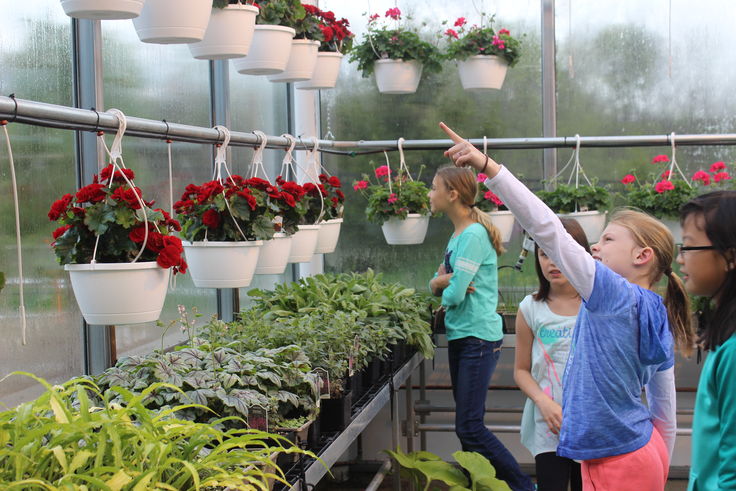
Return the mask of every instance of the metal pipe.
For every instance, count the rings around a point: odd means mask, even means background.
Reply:
[[[450,413],[455,412],[455,406],[436,406],[429,404],[424,404],[418,401],[414,406],[414,411],[419,414],[425,414],[442,412],[443,413]],[[485,413],[523,413],[523,407],[509,407],[505,408],[501,407],[493,407],[489,408],[486,408]],[[694,409],[681,409],[677,411],[677,415],[694,415]]]
[[[421,424],[417,426],[418,431],[423,432],[455,432],[455,424]],[[486,428],[495,433],[520,433],[520,426],[516,425],[486,425]],[[686,436],[692,435],[692,428],[678,428],[676,432],[677,435]]]
[[[417,402],[420,404],[427,404],[426,395],[426,366],[427,360],[422,360],[420,367],[420,401]],[[426,433],[420,433],[420,451],[427,451],[427,440]],[[426,421],[426,414],[419,414],[419,423],[423,425]]]
[[[385,478],[391,470],[392,466],[392,462],[390,460],[386,460],[383,464],[365,489],[365,491],[377,491],[381,485]]]
[[[542,124],[544,137],[557,137],[557,111],[556,104],[557,100],[556,87],[556,53],[555,30],[555,0],[541,0],[541,25],[542,85]],[[557,153],[555,148],[546,148],[543,153],[543,179],[549,180],[557,174]],[[553,183],[545,184],[549,188]]]
[[[414,452],[414,432],[415,428],[413,404],[412,381],[412,377],[410,374],[404,386],[405,390],[405,407],[406,411],[405,416],[406,418],[404,427],[406,432],[406,448],[409,453]]]

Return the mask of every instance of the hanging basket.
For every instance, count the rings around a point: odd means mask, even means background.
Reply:
[[[83,316],[86,322],[93,325],[119,325],[145,323],[158,320],[163,307],[171,270],[162,268],[155,262],[68,264],[63,267],[69,272],[73,290]]]
[[[508,67],[508,62],[503,58],[493,55],[477,55],[458,62],[458,68],[462,86],[466,90],[477,90],[500,89],[503,85]]]
[[[143,42],[161,44],[181,44],[201,41],[204,37],[210,17],[212,8],[211,0],[147,0],[144,5],[139,17],[132,20],[139,38]]]
[[[260,252],[255,274],[259,275],[272,274],[283,274],[286,269],[291,251],[292,237],[284,233],[276,233],[272,239],[264,242]]]
[[[317,244],[315,251],[316,254],[323,254],[332,253],[335,251],[339,238],[339,236],[343,219],[339,218],[325,221],[320,224],[320,229]]]
[[[606,224],[607,211],[584,211],[582,212],[576,212],[559,215],[562,217],[575,219],[580,224],[584,231],[587,239],[592,244],[598,242]]]
[[[288,63],[284,71],[278,74],[268,76],[270,82],[275,82],[289,83],[307,80],[311,78],[315,70],[320,42],[306,39],[294,39],[292,42],[291,51]]]
[[[252,41],[256,19],[259,9],[253,5],[234,4],[221,8],[213,8],[203,41],[189,44],[190,51],[194,58],[214,60],[236,58],[247,55]]]
[[[190,274],[196,287],[203,288],[237,288],[249,286],[252,281],[263,241],[209,241],[187,242],[182,241]]]
[[[499,229],[501,236],[502,243],[508,243],[510,240],[514,226],[515,219],[511,211],[503,210],[505,211],[493,211],[487,213],[491,219],[494,226]]]
[[[419,61],[413,60],[408,61],[387,59],[375,60],[374,70],[377,85],[380,93],[389,94],[407,94],[416,92],[421,77],[423,66]]]
[[[314,90],[335,88],[340,70],[343,54],[336,52],[318,52],[315,68],[311,79],[305,81],[299,82],[295,85],[297,89],[304,90]]]
[[[143,7],[144,0],[61,0],[61,4],[66,15],[76,18],[99,20],[108,20],[131,19],[139,16]]]
[[[389,245],[412,245],[424,243],[429,221],[429,216],[417,214],[408,214],[407,218],[403,220],[395,218],[390,219],[382,225],[382,230],[386,240]]]
[[[291,249],[288,261],[290,263],[305,263],[311,261],[315,252],[319,235],[320,225],[299,225],[298,230],[292,237]]]
[[[675,244],[682,244],[683,240],[683,236],[682,225],[678,219],[668,218],[659,219],[671,232],[673,236]]]
[[[233,59],[233,65],[239,73],[253,75],[271,75],[283,72],[289,61],[292,45],[292,40],[296,32],[293,28],[275,25],[256,25],[251,46],[248,55],[244,58]]]

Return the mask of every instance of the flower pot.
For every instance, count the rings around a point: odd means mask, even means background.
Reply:
[[[66,264],[63,268],[69,272],[73,290],[81,311],[87,323],[95,325],[115,325],[134,324],[155,321],[159,318],[164,302],[171,270],[162,268],[155,262],[129,263]]]
[[[320,225],[299,225],[298,230],[292,237],[292,243],[288,263],[303,263],[311,261],[316,249],[317,243],[319,237]]]
[[[204,241],[190,242],[182,241],[185,252],[190,274],[196,287],[203,288],[237,288],[249,286],[252,281],[258,259],[262,241]]]
[[[139,17],[132,20],[139,38],[142,42],[162,44],[176,44],[191,43],[201,41],[204,37],[210,17],[212,8],[211,0],[147,0],[144,5]]]
[[[511,211],[493,211],[488,213],[494,226],[495,226],[499,229],[503,243],[508,243],[510,240],[514,225],[515,219]]]
[[[466,90],[476,90],[499,89],[503,86],[508,67],[508,62],[503,58],[493,55],[477,55],[458,62],[458,68],[462,86]]]
[[[61,0],[61,4],[66,14],[71,17],[100,20],[108,20],[129,19],[134,18],[139,16],[143,7],[144,0]]]
[[[682,235],[683,234],[681,225],[679,219],[667,218],[659,219],[671,232],[673,236],[675,244],[682,244],[683,240]]]
[[[233,4],[221,9],[217,8],[212,9],[210,18],[203,41],[189,44],[190,51],[194,58],[214,60],[243,57],[247,55],[252,41],[255,24],[255,20],[259,10],[257,7],[251,5]]]
[[[240,74],[261,75],[271,75],[284,71],[289,61],[292,45],[291,43],[296,31],[289,27],[274,25],[256,25],[249,53],[246,57],[233,59],[233,65]]]
[[[606,220],[607,212],[601,211],[586,211],[582,212],[577,212],[559,215],[562,217],[576,219],[583,229],[590,244],[598,242],[606,224]]]
[[[335,399],[325,399],[320,402],[319,423],[321,432],[329,432],[342,431],[351,423],[351,409],[353,397],[351,392],[344,392],[341,398]]]
[[[389,220],[382,225],[382,230],[387,243],[391,245],[410,245],[423,243],[427,230],[429,220],[428,216],[417,214],[409,214],[405,220],[393,218]]]
[[[419,61],[413,60],[408,61],[387,59],[375,60],[374,71],[379,92],[386,94],[407,94],[416,92],[421,77],[423,66]]]
[[[316,254],[322,254],[331,253],[335,251],[343,221],[343,218],[328,220],[320,224],[320,229],[317,243],[315,251]]]
[[[288,63],[283,72],[268,77],[270,82],[279,82],[288,83],[307,80],[311,78],[315,70],[320,42],[306,39],[293,39]]]
[[[255,274],[259,275],[270,274],[283,274],[286,269],[291,249],[292,237],[282,233],[278,233],[273,236],[273,239],[264,242],[260,252]]]
[[[343,54],[336,52],[318,52],[316,64],[311,79],[294,84],[296,88],[302,90],[308,90],[329,89],[335,87],[340,70]]]

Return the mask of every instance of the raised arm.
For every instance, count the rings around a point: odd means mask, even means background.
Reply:
[[[501,198],[522,226],[560,269],[583,299],[587,301],[592,293],[595,277],[595,260],[567,232],[554,212],[507,170],[458,135],[442,122],[440,126],[450,137],[455,144],[444,154],[451,158],[457,166],[469,166],[487,175],[486,186]]]

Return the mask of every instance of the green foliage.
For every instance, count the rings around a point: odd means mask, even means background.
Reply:
[[[258,2],[259,9],[259,13],[256,20],[256,24],[279,25],[297,29],[300,21],[306,16],[306,12],[300,0],[262,0]]]
[[[424,182],[418,180],[411,180],[406,172],[402,168],[397,172],[391,170],[385,165],[378,168],[374,171],[377,181],[373,181],[367,174],[363,174],[363,180],[357,181],[353,184],[354,189],[362,194],[368,200],[368,205],[365,210],[366,216],[370,222],[381,224],[393,218],[404,220],[410,212],[425,215],[430,214],[429,199],[428,194],[429,190]],[[419,174],[424,169],[422,165]],[[391,184],[389,188],[389,179]]]
[[[640,183],[628,185],[626,189],[622,194],[628,206],[637,208],[658,218],[679,218],[679,208],[691,199],[696,196],[696,190],[692,188],[683,180],[676,179],[671,181],[675,189],[665,190],[661,192],[656,190],[656,185],[650,182]]]
[[[275,467],[269,457],[275,452],[305,453],[277,435],[245,429],[222,431],[217,426],[178,419],[178,413],[188,407],[173,407],[166,411],[154,412],[145,407],[144,400],[167,384],[155,384],[136,394],[117,386],[103,393],[94,383],[85,379],[75,379],[61,386],[52,386],[43,380],[27,373],[14,372],[35,379],[46,388],[46,392],[37,399],[0,414],[0,488],[11,490],[43,489],[48,490],[125,490],[164,489],[189,490],[219,487],[244,490],[267,490],[269,478],[285,482],[281,470]]]
[[[325,42],[325,36],[322,29],[322,22],[319,9],[311,5],[307,8],[303,6],[301,7],[305,9],[305,15],[297,20],[294,26],[296,32],[295,39],[306,39],[320,41],[320,43]]]
[[[358,68],[362,73],[363,77],[367,77],[373,73],[375,61],[380,59],[407,60],[417,60],[423,64],[423,70],[427,72],[441,72],[441,54],[437,47],[426,41],[422,40],[417,33],[409,30],[384,28],[376,30],[369,25],[369,29],[361,42],[354,45],[350,57],[350,61],[358,63]]]
[[[578,211],[584,211],[605,210],[610,203],[609,192],[605,187],[598,186],[594,182],[593,185],[582,185],[576,188],[573,184],[558,184],[554,190],[550,191],[541,190],[537,192],[538,197],[547,204],[551,209],[557,213],[570,213]]]
[[[521,56],[521,42],[508,34],[508,30],[502,30],[497,33],[491,25],[486,27],[480,27],[476,26],[472,27],[467,30],[461,29],[460,38],[450,42],[444,57],[451,60],[465,60],[472,56],[481,55],[496,55],[506,60],[511,68],[518,63]]]

